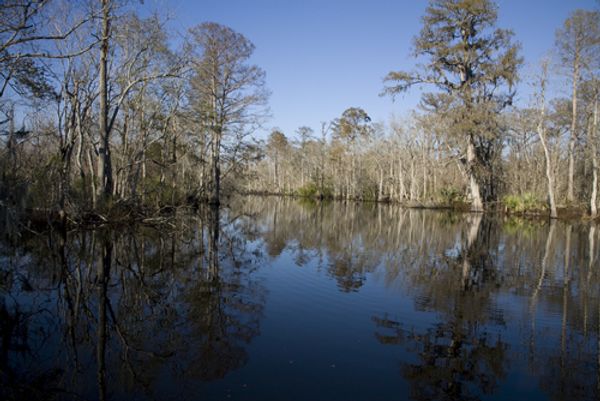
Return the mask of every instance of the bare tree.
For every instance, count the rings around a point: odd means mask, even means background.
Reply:
[[[583,72],[588,69],[593,58],[597,55],[600,41],[600,13],[594,11],[576,10],[565,21],[563,27],[556,32],[556,47],[562,64],[568,66],[569,70],[572,88],[572,94],[571,98],[572,108],[570,134],[568,148],[568,172],[567,201],[573,202],[575,198],[574,190],[575,152],[575,144],[579,135],[578,126],[578,91]]]
[[[539,84],[540,90],[539,96],[540,112],[537,130],[544,152],[545,162],[545,168],[547,181],[548,195],[548,199],[550,207],[550,218],[557,218],[557,211],[554,190],[554,176],[546,131],[546,92],[548,68],[548,62],[544,61],[542,64],[542,70]]]
[[[598,214],[597,200],[598,184],[598,148],[597,144],[598,138],[598,103],[600,96],[600,83],[595,76],[591,80],[587,81],[583,87],[584,97],[588,106],[587,129],[587,142],[590,156],[592,177],[591,182],[591,188],[589,196],[589,209],[590,217],[596,218]]]
[[[94,13],[86,10],[74,20],[65,20],[63,14],[68,14],[78,6],[69,4],[64,6],[58,2],[52,3],[48,0],[8,0],[0,2],[0,66],[0,99],[9,87],[19,95],[30,93],[37,97],[43,97],[54,94],[53,89],[48,82],[46,67],[39,61],[43,59],[52,59],[69,58],[84,54],[95,45],[95,41],[89,42],[85,41],[68,53],[52,51],[52,44],[73,37],[95,18]]]
[[[211,160],[211,178],[212,178],[209,202],[218,206],[221,189],[221,155],[224,139],[251,132],[263,116],[268,93],[265,88],[265,72],[257,66],[248,63],[255,46],[242,35],[225,26],[214,23],[204,23],[191,29],[190,49],[194,55],[192,63],[194,72],[191,82],[191,95],[193,106],[201,123],[202,129],[208,132],[210,138]]]

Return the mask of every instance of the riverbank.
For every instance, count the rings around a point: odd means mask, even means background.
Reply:
[[[69,228],[93,228],[103,226],[119,227],[133,224],[150,225],[167,225],[179,215],[189,213],[198,213],[199,210],[210,207],[210,205],[196,202],[188,202],[176,205],[166,205],[158,207],[152,207],[135,203],[118,202],[93,210],[78,211],[70,213],[58,210],[38,208],[27,208],[23,210],[11,209],[2,204],[2,216],[5,221],[17,222],[26,226],[31,229],[40,231],[50,226]],[[379,204],[392,205],[410,209],[436,210],[460,213],[471,213],[470,206],[467,202],[456,201],[451,203],[430,201],[426,202],[409,201],[401,202],[391,200],[343,199],[332,197],[308,197],[295,194],[258,193],[245,193],[236,195],[242,197],[287,198],[314,204],[332,202],[359,204]],[[528,220],[550,220],[549,211],[539,208],[528,210],[512,210],[501,202],[489,204],[483,213],[506,217],[515,217]],[[558,207],[558,220],[575,221],[600,221],[599,217],[592,220],[582,205]],[[221,205],[226,209],[233,198],[229,197]]]
[[[297,194],[286,194],[262,192],[246,192],[241,194],[243,196],[251,196],[280,197],[315,202],[329,202],[333,201],[338,202],[365,203],[390,204],[412,209],[443,210],[465,213],[471,212],[470,204],[462,201],[444,202],[437,202],[432,200],[423,202],[419,201],[400,201],[388,199],[376,200],[378,199],[353,199],[331,196],[326,197],[312,196],[305,196]],[[550,212],[538,203],[531,208],[525,207],[521,209],[517,208],[511,208],[511,205],[507,205],[503,202],[500,201],[487,204],[484,213],[490,213],[532,219],[550,219]],[[595,218],[591,218],[585,205],[558,205],[557,210],[558,215],[556,219],[563,220],[569,220],[600,221],[600,215]]]

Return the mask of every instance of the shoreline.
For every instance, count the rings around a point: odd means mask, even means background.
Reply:
[[[483,211],[471,211],[468,203],[460,202],[456,202],[453,204],[429,202],[421,202],[415,201],[401,202],[387,199],[383,200],[357,199],[350,199],[335,197],[327,197],[323,198],[293,194],[261,193],[248,193],[239,193],[240,196],[275,197],[288,198],[313,202],[337,202],[361,204],[384,204],[397,206],[408,209],[432,210],[447,211],[459,213],[474,213],[491,214],[535,220],[552,220],[548,211],[535,210],[522,212],[512,212],[507,210],[499,201],[493,204],[488,204],[489,207]],[[600,222],[600,215],[595,218],[591,218],[588,213],[586,208],[579,206],[570,206],[562,205],[557,207],[558,217],[553,220],[577,220],[591,222]]]
[[[131,224],[138,224],[152,226],[166,225],[182,211],[186,210],[195,213],[204,208],[210,207],[209,203],[198,202],[164,206],[155,209],[142,205],[122,205],[103,210],[89,210],[79,213],[67,213],[59,210],[38,208],[27,208],[17,212],[4,204],[2,208],[4,220],[12,220],[29,228],[44,229],[50,227],[75,228],[88,228],[92,229],[107,226],[116,227]],[[292,194],[258,193],[239,193],[225,198],[222,207],[227,208],[231,200],[237,197],[268,197],[285,198],[300,202],[321,203],[337,202],[345,204],[366,205],[384,205],[395,206],[406,209],[441,211],[460,214],[473,214],[477,213],[509,218],[517,218],[532,221],[548,221],[552,220],[567,221],[576,221],[588,223],[600,223],[600,217],[592,219],[583,208],[562,206],[558,208],[558,215],[557,219],[551,219],[547,211],[509,212],[499,202],[481,212],[471,211],[468,204],[461,202],[449,204],[430,202],[425,203],[417,202],[401,202],[390,200],[373,200],[328,198],[310,197]]]

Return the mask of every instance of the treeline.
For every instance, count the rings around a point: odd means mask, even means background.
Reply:
[[[262,121],[268,96],[264,71],[249,62],[255,46],[246,38],[228,27],[213,23],[203,23],[191,28],[184,36],[166,30],[166,18],[159,15],[141,16],[137,4],[112,0],[77,2],[57,0],[7,0],[0,3],[0,127],[3,139],[0,151],[0,202],[11,207],[51,210],[63,215],[75,215],[94,210],[106,210],[118,204],[158,208],[190,202],[210,202],[218,205],[221,187],[244,170],[244,165],[255,156],[256,150],[247,138]]]
[[[302,196],[351,200],[384,201],[424,203],[443,197],[450,202],[463,199],[463,170],[458,157],[441,137],[441,133],[429,129],[432,122],[430,116],[419,116],[401,121],[392,121],[389,127],[371,122],[365,110],[358,108],[348,108],[341,117],[323,125],[318,133],[305,126],[298,129],[295,137],[289,138],[279,130],[274,130],[263,146],[264,158],[254,165],[254,174],[246,187],[249,192],[262,193],[292,194]]]
[[[561,207],[588,211],[593,216],[597,216],[598,160],[598,111],[600,59],[600,15],[598,11],[575,10],[556,31],[556,44],[548,58],[541,61],[530,76],[519,77],[524,61],[511,31],[496,28],[497,7],[490,1],[431,0],[423,20],[423,29],[413,42],[419,63],[415,71],[390,73],[385,80],[384,94],[395,96],[417,85],[434,89],[423,94],[419,110],[402,119],[395,119],[386,124],[372,122],[366,110],[356,107],[348,108],[340,117],[323,124],[316,132],[310,127],[299,127],[296,132],[286,134],[275,128],[263,146],[264,158],[254,165],[254,179],[247,184],[248,192],[288,194],[344,199],[390,201],[419,205],[455,205],[465,202],[473,211],[496,205],[514,212],[549,212],[554,218]],[[521,95],[521,106],[514,105],[518,82],[533,87],[532,96]]]
[[[393,71],[385,79],[382,94],[394,97],[416,86],[425,88],[419,109],[408,116],[385,124],[371,121],[367,111],[350,106],[342,115],[317,127],[300,127],[294,134],[275,129],[266,140],[257,142],[251,136],[265,122],[268,94],[264,71],[250,61],[255,46],[239,32],[215,23],[201,23],[182,35],[166,29],[166,18],[160,15],[142,16],[134,3],[111,0],[72,2],[64,0],[7,0],[0,3],[0,203],[16,209],[38,209],[63,215],[78,215],[124,205],[126,211],[142,208],[153,210],[189,203],[219,203],[220,195],[241,189],[245,192],[291,194],[320,198],[389,201],[418,205],[462,205],[476,211],[499,205],[514,212],[536,211],[556,216],[561,207],[587,210],[591,216],[597,216],[598,160],[598,110],[600,58],[599,11],[575,10],[558,30],[552,56],[540,62],[534,77],[519,77],[524,61],[511,31],[496,27],[498,7],[490,0],[431,0],[424,16],[422,29],[413,42],[418,63],[414,71]],[[519,107],[514,105],[517,85],[533,84],[533,95],[525,107],[522,93]]]

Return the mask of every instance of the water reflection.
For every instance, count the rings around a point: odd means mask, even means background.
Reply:
[[[493,298],[502,273],[495,264],[496,256],[492,250],[498,249],[498,230],[493,221],[480,215],[468,215],[458,244],[447,250],[456,249],[456,253],[445,252],[446,256],[443,260],[419,260],[418,267],[423,273],[407,277],[408,283],[418,294],[416,298],[420,310],[429,310],[444,314],[441,320],[430,327],[420,330],[405,328],[403,324],[385,316],[373,318],[378,330],[376,335],[381,343],[403,345],[418,357],[416,362],[402,364],[401,373],[411,386],[411,397],[416,400],[478,400],[480,395],[494,394],[499,382],[505,379],[508,368],[508,344],[500,337],[487,332],[487,324],[504,325],[504,315],[488,312],[493,310]]]
[[[273,204],[261,202],[244,205],[262,217],[266,246],[276,243],[280,253],[286,250],[294,254],[310,250],[326,260],[328,273],[335,278],[341,291],[358,291],[366,280],[382,280],[384,285],[410,296],[415,311],[436,316],[429,325],[418,324],[414,315],[406,317],[387,310],[372,316],[377,341],[382,345],[402,347],[409,355],[400,360],[400,373],[410,386],[410,398],[417,400],[477,400],[500,394],[511,399],[510,387],[516,381],[535,380],[537,388],[528,390],[528,397],[553,400],[596,399],[600,396],[599,305],[597,234],[595,225],[576,223],[527,221],[480,215],[460,215],[406,210],[374,205],[329,204],[300,204],[289,201],[278,201]]]
[[[178,222],[179,226],[166,229],[139,228],[134,231],[86,231],[69,233],[52,231],[42,235],[23,235],[17,243],[4,242],[2,249],[2,297],[0,305],[2,342],[1,361],[2,399],[119,399],[132,397],[170,398],[179,391],[186,391],[198,381],[221,378],[228,372],[244,365],[248,359],[245,347],[259,332],[259,325],[265,298],[265,287],[249,274],[261,258],[259,254],[247,254],[244,240],[233,227],[221,227],[219,210],[211,210]],[[241,266],[233,263],[241,258],[247,258]]]
[[[225,399],[231,387],[255,388],[237,396],[243,399],[306,399],[317,393],[328,399],[395,398],[421,400],[470,400],[523,398],[560,400],[597,399],[600,395],[600,284],[597,226],[581,223],[529,221],[479,215],[419,211],[374,204],[306,203],[274,198],[242,198],[226,209],[209,209],[184,215],[158,228],[145,227],[65,232],[56,230],[38,234],[24,228],[4,228],[0,251],[0,399],[145,399],[188,398]],[[347,383],[361,383],[357,390]]]

